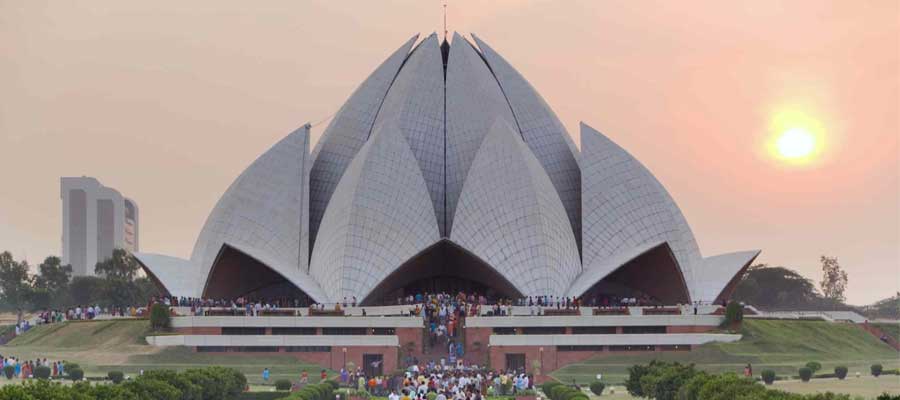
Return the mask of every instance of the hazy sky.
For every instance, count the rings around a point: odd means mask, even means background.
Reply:
[[[861,305],[893,294],[900,289],[900,168],[898,164],[900,53],[898,1],[703,1],[467,2],[451,0],[447,11],[450,31],[475,32],[508,60],[543,94],[578,143],[578,121],[585,121],[625,147],[655,173],[681,206],[705,255],[757,248],[764,250],[758,261],[792,267],[819,281],[819,255],[836,256],[850,275],[848,301]],[[89,175],[135,199],[141,208],[141,250],[187,257],[209,210],[233,179],[257,156],[297,126],[332,115],[355,88],[384,58],[415,33],[441,32],[441,7],[438,1],[377,2],[289,1],[244,2],[120,1],[53,2],[0,0],[0,247],[37,264],[47,254],[60,254],[61,226],[60,176]],[[785,164],[765,152],[775,116],[789,109],[819,123],[826,145],[815,163],[800,166]],[[324,124],[313,129],[315,140]]]

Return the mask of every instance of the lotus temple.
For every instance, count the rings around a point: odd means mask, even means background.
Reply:
[[[684,321],[634,310],[616,316],[527,317],[517,321],[470,318],[465,327],[485,331],[466,336],[494,352],[512,346],[570,352],[610,351],[614,346],[639,346],[644,350],[693,345],[714,339],[687,336],[712,329],[720,322],[713,305],[725,301],[759,251],[753,250],[704,257],[684,216],[663,185],[638,160],[598,130],[584,123],[580,125],[581,150],[574,145],[569,133],[537,91],[512,65],[479,37],[454,34],[450,42],[432,34],[420,40],[418,35],[405,42],[366,78],[340,108],[310,152],[310,124],[287,135],[259,157],[236,178],[211,211],[188,260],[145,252],[134,254],[146,272],[169,296],[201,298],[304,298],[310,303],[332,304],[356,297],[359,307],[343,310],[350,317],[317,322],[300,318],[270,322],[239,322],[270,342],[255,342],[245,335],[227,343],[221,337],[205,343],[199,336],[228,336],[229,321],[192,319],[174,323],[186,335],[159,337],[160,342],[226,351],[259,347],[281,352],[311,346],[332,356],[321,364],[334,368],[334,354],[347,354],[347,345],[386,350],[385,360],[411,339],[400,332],[409,322],[368,321],[357,312],[360,306],[389,318],[396,299],[420,292],[476,292],[498,299],[537,296],[647,298],[676,308]],[[287,327],[313,329],[303,340],[273,333]],[[696,315],[678,308],[689,304],[706,306]],[[349,341],[347,335],[368,336],[374,342]],[[325,329],[351,329],[329,339]],[[421,320],[408,327],[421,335]],[[376,335],[381,324],[393,334]],[[529,331],[543,334],[505,335]],[[570,335],[581,326],[584,335]],[[571,318],[554,322],[545,318]]]

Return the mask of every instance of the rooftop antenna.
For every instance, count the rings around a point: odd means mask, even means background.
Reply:
[[[448,1],[444,0],[443,5],[443,19],[444,37],[444,41],[445,39],[446,41],[448,32],[447,27],[447,17],[446,13],[447,9],[447,2]]]

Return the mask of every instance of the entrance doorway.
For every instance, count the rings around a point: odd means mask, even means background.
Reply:
[[[507,353],[505,359],[506,357],[506,370],[512,370],[518,372],[525,372],[526,358],[524,353]]]
[[[455,293],[462,292],[483,295],[491,299],[523,297],[511,282],[478,257],[449,240],[445,239],[438,242],[409,259],[381,282],[360,304],[367,305],[378,305],[395,304],[399,298],[418,293]]]
[[[383,375],[383,354],[364,354],[363,357],[364,371],[366,375],[370,377]]]

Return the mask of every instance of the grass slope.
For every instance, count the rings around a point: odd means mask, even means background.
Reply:
[[[623,382],[627,374],[627,368],[636,363],[646,363],[654,359],[698,364],[698,368],[712,372],[740,372],[747,363],[752,364],[756,374],[765,369],[773,369],[780,375],[795,375],[799,367],[812,360],[823,363],[823,372],[831,372],[835,366],[846,365],[852,373],[858,371],[867,376],[871,364],[876,361],[884,364],[885,368],[897,368],[900,364],[895,351],[870,334],[851,324],[816,321],[790,321],[746,320],[742,329],[743,339],[734,343],[710,343],[690,352],[678,352],[635,354],[616,354],[600,356],[580,363],[572,364],[554,372],[552,376],[564,382],[590,383],[598,373],[604,374],[604,382]]]
[[[19,346],[42,347],[64,349],[92,348],[102,346],[138,345],[145,344],[144,337],[150,331],[146,320],[121,320],[119,321],[89,321],[35,326],[25,334],[18,337],[9,342],[7,346]]]
[[[261,371],[268,367],[271,373],[269,384],[280,378],[298,380],[303,369],[307,371],[312,382],[317,382],[321,367],[300,361],[288,354],[255,353],[236,355],[222,355],[197,353],[186,347],[160,348],[147,345],[143,337],[150,332],[148,321],[144,320],[119,320],[115,321],[97,321],[71,322],[35,327],[4,346],[0,346],[0,354],[15,356],[24,359],[46,358],[50,360],[68,360],[80,363],[88,376],[105,376],[108,371],[115,370],[131,375],[138,374],[141,370],[162,369],[180,370],[211,365],[220,365],[237,369],[244,373],[252,384],[262,384]]]
[[[876,323],[872,325],[879,329],[887,335],[894,338],[895,340],[900,341],[900,324],[892,323]]]

